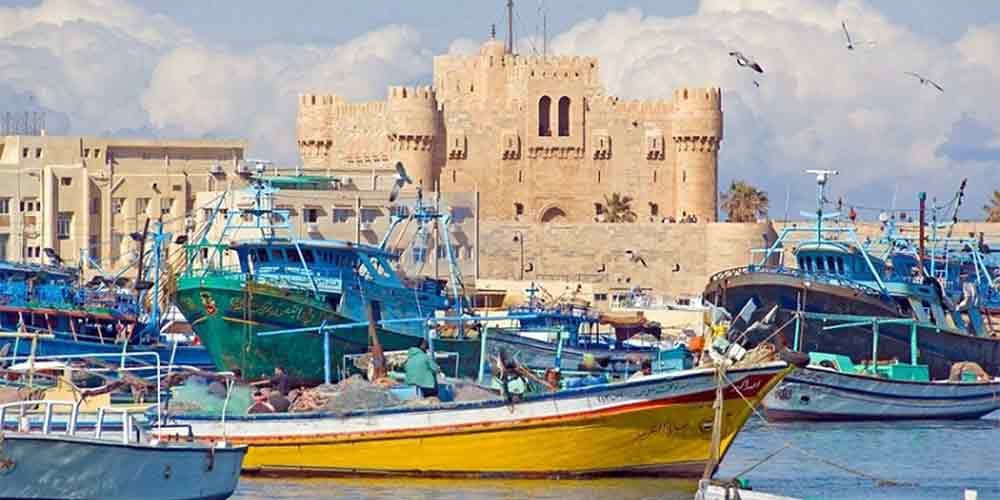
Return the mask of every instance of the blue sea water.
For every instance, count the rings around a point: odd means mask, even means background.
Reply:
[[[926,499],[931,500],[962,499],[964,489],[976,489],[981,500],[1000,499],[1000,411],[982,420],[953,422],[945,421],[848,423],[805,423],[771,424],[761,421],[751,421],[737,439],[724,461],[718,476],[729,477],[748,468],[779,448],[790,446],[744,475],[755,489],[789,496],[814,499]],[[388,479],[282,479],[243,477],[234,499],[451,499],[460,500],[555,499],[671,500],[691,499],[696,488],[694,481],[647,479],[557,480],[461,480],[398,478]],[[903,485],[880,484],[872,478],[899,482]]]

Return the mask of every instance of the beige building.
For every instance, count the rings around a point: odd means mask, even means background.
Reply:
[[[114,271],[128,264],[127,258],[136,248],[129,234],[143,229],[147,219],[164,221],[166,231],[183,232],[198,191],[216,190],[238,180],[237,167],[243,156],[245,143],[240,141],[115,139],[93,137],[40,135],[0,137],[0,258],[31,262],[49,262],[44,249],[50,248],[66,262],[75,263],[87,256],[107,271]]]
[[[298,140],[302,161],[308,170],[334,172],[361,189],[383,189],[391,185],[394,163],[402,160],[413,180],[429,191],[480,193],[482,219],[527,222],[592,222],[603,218],[605,194],[620,193],[633,197],[632,208],[642,222],[660,222],[692,215],[707,223],[717,219],[717,157],[722,134],[721,92],[718,88],[673,90],[669,101],[628,101],[605,95],[595,57],[529,56],[507,53],[501,41],[490,40],[473,56],[442,55],[434,58],[433,87],[390,87],[385,102],[349,103],[335,94],[302,94],[298,104]]]

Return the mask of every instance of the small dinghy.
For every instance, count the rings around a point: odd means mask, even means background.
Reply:
[[[0,404],[0,498],[27,499],[130,499],[165,500],[224,499],[233,495],[247,447],[227,445],[224,441],[211,444],[193,442],[166,442],[150,438],[138,425],[133,414],[126,411],[100,411],[93,431],[78,431],[79,402],[33,400]],[[126,431],[106,431],[102,424],[111,413],[118,413]],[[68,413],[64,430],[54,431],[54,414],[63,418]]]

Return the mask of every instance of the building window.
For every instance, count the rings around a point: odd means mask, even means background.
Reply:
[[[596,302],[604,302],[608,300],[608,298],[607,293],[597,293],[593,294],[593,300]]]
[[[350,208],[340,208],[334,207],[332,210],[332,223],[345,223],[350,221],[354,216],[354,210]]]
[[[90,214],[98,214],[100,210],[100,198],[96,197],[92,197],[90,201]]]
[[[35,158],[41,158],[42,156],[42,148],[36,148],[35,151]]]
[[[180,192],[182,190],[182,186],[179,184],[173,184],[172,187],[172,191],[176,192]]]
[[[659,216],[659,207],[657,203],[651,203],[653,202],[649,203],[650,209],[650,215],[651,217],[655,217]]]
[[[70,177],[61,177],[60,180],[60,185],[65,186],[71,186],[72,184],[72,178]]]
[[[564,96],[560,98],[558,105],[558,136],[570,136],[570,125],[569,120],[570,116],[570,106],[571,102],[569,97]]]
[[[172,210],[174,202],[174,198],[161,198],[161,214],[166,215],[170,214]]]
[[[34,198],[26,198],[20,202],[20,208],[21,212],[26,212],[30,213],[40,210],[40,203]]]
[[[538,106],[538,136],[551,136],[550,118],[551,98],[547,96],[542,96],[539,101]]]
[[[381,214],[381,210],[377,208],[362,208],[361,213],[361,223],[373,223]]]
[[[83,155],[81,155],[85,158],[90,156],[90,148],[84,148],[83,151]]]
[[[304,222],[309,223],[314,223],[318,222],[319,214],[319,208],[303,208],[303,216]]]
[[[116,197],[112,199],[111,210],[112,214],[120,214],[122,211],[125,202],[125,198]]]
[[[58,215],[56,227],[57,237],[60,239],[68,239],[70,236],[73,215],[72,212],[62,212]]]
[[[136,199],[136,216],[146,215],[149,207],[150,202],[150,198],[141,197]]]
[[[519,217],[523,215],[524,213],[524,206],[522,203],[516,202],[514,204],[515,212],[515,216]]]
[[[523,183],[523,171],[518,170],[518,183]]]
[[[100,156],[101,151],[99,148],[95,148],[93,151],[93,157],[95,158],[99,158]]]
[[[0,198],[0,215],[5,215],[9,214],[10,204],[10,198]]]
[[[26,248],[27,258],[38,258],[41,254],[39,246],[28,246]]]
[[[24,158],[28,158],[29,156],[30,148],[25,147],[22,151],[22,157]]]

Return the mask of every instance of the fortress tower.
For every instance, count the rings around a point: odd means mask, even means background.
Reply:
[[[712,222],[717,220],[718,176],[718,152],[723,130],[721,103],[721,90],[717,88],[682,88],[674,91],[674,115],[671,135],[675,151],[675,216],[679,218],[686,214],[696,216],[698,220]]]
[[[440,136],[439,114],[434,91],[429,87],[407,87],[395,86],[389,88],[386,112],[386,131],[390,146],[390,162],[401,161],[415,184],[427,191],[436,189],[438,174],[434,161],[435,139]]]

